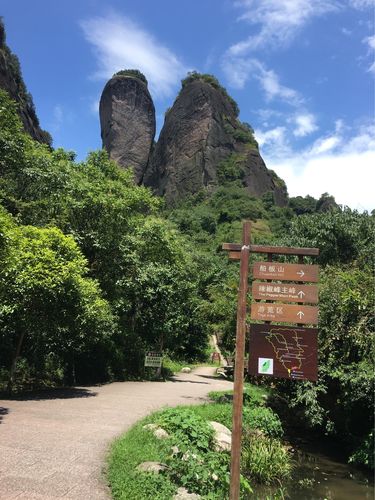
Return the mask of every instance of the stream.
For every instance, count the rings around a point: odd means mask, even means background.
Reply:
[[[325,449],[309,444],[295,450],[293,458],[295,465],[294,470],[289,481],[283,483],[284,498],[292,500],[373,500],[375,494],[373,477],[343,462],[336,458],[334,449],[329,450],[325,444]],[[262,489],[255,490],[252,498],[263,499],[282,499],[283,495],[277,494],[277,489]]]

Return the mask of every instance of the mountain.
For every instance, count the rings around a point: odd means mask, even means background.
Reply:
[[[27,90],[26,86],[23,79],[19,61],[17,57],[6,44],[6,36],[4,24],[0,17],[0,88],[6,90],[12,99],[18,103],[18,112],[23,124],[25,131],[29,133],[34,140],[51,145],[52,140],[50,134],[46,131],[41,129],[38,118],[36,114],[34,105],[31,94]]]
[[[147,87],[147,81],[143,74],[135,70],[125,70],[115,74],[106,84],[101,97],[99,110],[103,147],[108,151],[110,158],[117,162],[123,168],[133,167],[135,182],[140,184],[149,161],[150,153],[155,133],[155,108],[150,94]]]
[[[287,201],[287,193],[284,183],[272,172],[268,170],[260,154],[250,126],[238,120],[239,111],[237,105],[213,76],[191,73],[182,83],[182,88],[171,109],[167,111],[164,125],[143,179],[144,184],[151,187],[157,194],[164,196],[168,204],[173,204],[190,194],[194,194],[203,189],[214,190],[220,182],[220,173],[230,168],[251,196],[259,197],[268,192],[273,192],[276,204],[285,205]]]
[[[182,82],[182,88],[173,105],[166,113],[164,124],[157,144],[152,147],[155,130],[155,113],[152,99],[148,91],[146,78],[137,70],[124,70],[115,75],[105,86],[100,103],[101,132],[103,143],[109,154],[121,167],[133,167],[136,182],[149,186],[157,195],[164,196],[169,206],[203,189],[213,192],[227,176],[231,180],[237,179],[251,196],[260,197],[266,193],[272,193],[274,201],[278,206],[285,206],[288,198],[285,183],[272,171],[268,170],[260,154],[250,126],[238,120],[239,108],[214,76],[192,72]]]

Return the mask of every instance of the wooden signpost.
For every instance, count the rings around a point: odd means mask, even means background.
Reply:
[[[243,235],[241,244],[226,243],[222,245],[223,250],[229,251],[229,260],[240,260],[240,284],[238,294],[233,409],[230,496],[230,500],[238,500],[240,493],[240,468],[244,367],[247,302],[249,259],[251,253],[267,254],[267,262],[255,262],[252,267],[253,278],[266,281],[253,282],[251,291],[254,301],[251,305],[251,319],[267,323],[250,325],[249,360],[248,370],[249,374],[303,380],[317,380],[317,329],[304,327],[300,325],[316,325],[318,321],[318,307],[312,304],[318,304],[318,290],[316,285],[307,285],[303,283],[317,283],[319,276],[319,266],[303,264],[304,256],[314,257],[319,255],[318,248],[302,248],[254,245],[250,241],[250,222],[246,221],[243,225]],[[273,255],[298,256],[298,264],[273,261]],[[279,325],[286,322],[292,325]],[[278,325],[270,325],[273,321]]]

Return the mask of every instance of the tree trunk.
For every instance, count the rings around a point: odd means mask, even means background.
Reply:
[[[20,354],[21,349],[23,342],[25,334],[24,330],[19,337],[14,357],[13,358],[10,370],[9,376],[8,385],[7,389],[10,396],[12,393],[13,385],[14,381],[14,377],[16,369],[17,360]]]

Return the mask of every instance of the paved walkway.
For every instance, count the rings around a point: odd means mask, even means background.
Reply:
[[[54,499],[59,498],[74,500],[109,499],[109,492],[103,477],[103,469],[110,442],[139,419],[160,407],[203,402],[208,392],[214,390],[224,390],[233,387],[230,382],[213,378],[214,369],[201,367],[190,374],[181,374],[167,382],[134,382],[114,383],[102,386],[53,391],[15,400],[0,400],[0,500],[19,499]]]

